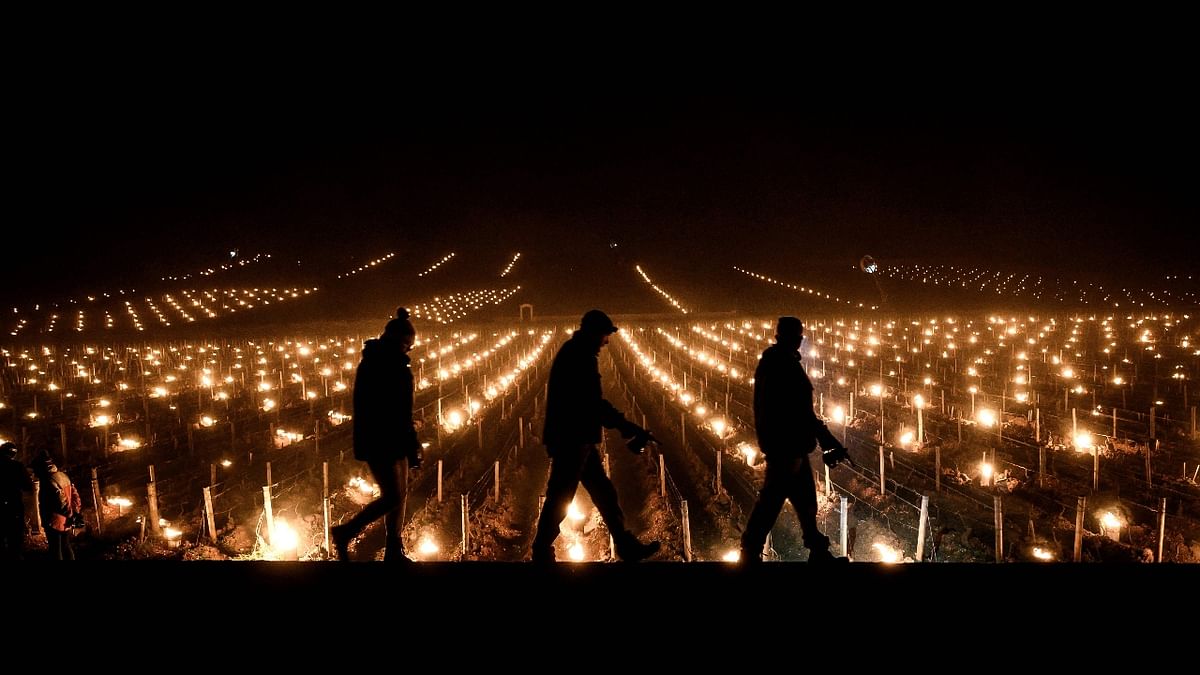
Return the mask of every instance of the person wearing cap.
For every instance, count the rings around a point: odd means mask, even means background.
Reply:
[[[816,492],[809,456],[819,442],[824,451],[823,459],[830,467],[848,458],[845,449],[813,411],[813,386],[801,363],[800,348],[803,337],[803,324],[797,317],[786,316],[778,318],[775,344],[763,351],[755,373],[753,397],[756,435],[766,461],[765,480],[741,538],[740,560],[744,563],[759,563],[766,539],[782,508],[785,499],[790,501],[798,517],[810,562],[846,562],[847,558],[835,558],[829,551],[830,539],[818,530]]]
[[[23,493],[32,492],[33,484],[29,471],[16,457],[18,449],[13,442],[5,442],[0,447],[0,559],[7,560],[22,559],[26,526]]]
[[[73,516],[81,511],[82,501],[78,491],[65,473],[60,472],[48,455],[35,464],[39,482],[39,509],[47,541],[50,558],[56,560],[75,560],[75,553],[70,539],[71,529],[68,523]]]
[[[650,432],[631,422],[603,397],[598,361],[599,351],[618,330],[608,316],[600,310],[591,310],[582,317],[580,327],[556,354],[549,376],[543,437],[551,463],[544,505],[539,518],[531,556],[533,562],[553,562],[555,540],[578,486],[582,481],[612,535],[618,557],[627,562],[640,561],[656,553],[660,547],[659,542],[641,543],[626,527],[615,489],[605,470],[597,445],[602,439],[601,427],[618,429],[624,438],[635,440],[628,445],[637,454],[653,436]]]
[[[396,318],[389,321],[380,337],[365,341],[355,375],[353,397],[353,445],[355,458],[366,462],[380,490],[380,497],[368,504],[350,520],[332,528],[330,533],[337,559],[349,562],[349,545],[357,535],[371,523],[383,515],[385,527],[385,562],[408,563],[401,538],[409,470],[418,468],[421,460],[421,447],[412,418],[414,383],[408,352],[414,347],[416,332],[404,307],[397,309]]]

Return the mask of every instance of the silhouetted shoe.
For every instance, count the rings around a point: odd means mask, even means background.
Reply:
[[[552,564],[556,562],[553,547],[549,548],[534,548],[531,553],[531,562],[542,564]]]
[[[828,549],[818,549],[816,550],[811,550],[809,555],[808,562],[821,564],[828,563],[848,563],[849,559],[846,557],[833,556]]]
[[[406,556],[402,550],[399,552],[394,554],[390,553],[388,549],[385,549],[383,562],[392,564],[405,565],[415,563],[412,559]]]
[[[330,528],[330,535],[337,560],[344,562],[350,562],[350,557],[348,548],[353,536],[348,531],[344,525],[340,525]]]
[[[622,561],[627,562],[637,562],[645,559],[657,553],[661,547],[660,542],[656,541],[652,541],[644,544],[634,538],[618,548],[617,552]]]
[[[739,554],[738,565],[752,565],[759,564],[763,562],[761,553],[756,551],[752,553],[742,549]]]

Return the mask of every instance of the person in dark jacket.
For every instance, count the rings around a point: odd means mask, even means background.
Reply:
[[[71,532],[68,523],[74,515],[81,511],[82,503],[80,495],[67,475],[59,470],[48,456],[36,464],[39,483],[39,509],[46,536],[50,558],[56,560],[75,560],[75,553],[70,540]]]
[[[380,489],[380,497],[368,504],[348,522],[331,528],[331,537],[339,561],[349,561],[348,545],[368,525],[383,515],[385,519],[385,562],[411,563],[405,554],[401,535],[409,470],[418,468],[421,460],[421,448],[412,419],[414,383],[408,353],[415,343],[416,332],[405,308],[399,308],[395,319],[388,322],[380,338],[365,341],[355,376],[353,398],[353,444],[355,458],[366,462]]]
[[[22,559],[25,533],[26,528],[23,493],[32,491],[33,486],[29,471],[16,457],[18,449],[14,443],[7,442],[0,446],[0,559],[7,560]]]
[[[802,365],[799,351],[803,334],[803,325],[797,317],[785,316],[778,319],[775,344],[763,351],[756,369],[754,383],[754,408],[756,432],[760,448],[766,460],[765,480],[741,538],[741,561],[748,563],[760,562],[766,539],[778,516],[785,499],[791,502],[801,525],[805,546],[810,549],[809,562],[846,561],[846,558],[834,558],[829,551],[830,540],[816,526],[816,493],[813,474],[808,457],[818,442],[824,450],[823,460],[831,467],[848,458],[847,451],[813,411],[813,386]]]
[[[544,505],[540,515],[532,548],[532,561],[537,562],[554,562],[554,540],[578,486],[582,481],[613,537],[617,555],[624,561],[637,562],[659,551],[660,542],[641,543],[626,527],[614,486],[606,474],[596,445],[601,441],[602,427],[618,429],[624,438],[634,439],[629,448],[639,453],[653,437],[647,430],[629,421],[603,397],[597,356],[601,348],[608,344],[610,335],[618,331],[609,317],[599,310],[591,310],[583,316],[580,327],[556,354],[549,376],[543,442],[552,461]]]

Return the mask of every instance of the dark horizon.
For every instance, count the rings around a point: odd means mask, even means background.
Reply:
[[[10,256],[10,269],[32,283],[4,291],[10,304],[37,292],[47,301],[96,288],[120,288],[218,263],[234,248],[246,256],[264,252],[307,270],[348,267],[390,251],[414,254],[413,266],[454,249],[562,256],[566,244],[583,256],[599,256],[616,244],[631,259],[643,253],[669,259],[678,274],[734,264],[788,266],[851,265],[866,253],[886,264],[960,265],[1109,284],[1151,285],[1170,274],[1188,273],[1194,264],[1196,208],[1190,194],[1197,170],[1189,158],[1200,145],[1185,110],[1086,110],[1082,104],[1053,112],[938,106],[938,100],[840,115],[799,99],[674,98],[486,100],[458,97],[428,101],[390,119],[386,111],[289,107],[289,100],[237,109],[230,97],[192,106],[168,97],[149,111],[140,97],[103,108],[74,127],[50,117],[30,120],[33,132],[17,143],[16,162],[29,168],[17,185],[23,223],[14,228],[22,256]]]

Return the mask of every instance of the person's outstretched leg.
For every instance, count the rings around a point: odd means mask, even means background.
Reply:
[[[380,497],[368,504],[357,514],[347,522],[331,528],[331,537],[338,559],[345,561],[349,560],[348,545],[367,525],[398,507],[403,499],[399,477],[398,461],[394,460],[367,462],[373,477],[380,488]]]
[[[397,497],[397,506],[384,515],[386,536],[384,562],[412,562],[406,555],[402,537],[405,514],[408,474],[408,459],[403,459],[396,463],[394,468]]]
[[[795,460],[784,457],[768,458],[764,482],[741,537],[741,562],[761,562],[761,555],[767,536],[775,523],[783,505],[787,492],[786,487],[791,465]]]
[[[578,486],[586,455],[586,448],[582,446],[555,448],[551,450],[551,467],[543,507],[538,520],[537,529],[532,546],[532,559],[536,562],[549,562],[554,560],[553,545],[559,533],[559,525],[566,516],[568,508]]]

